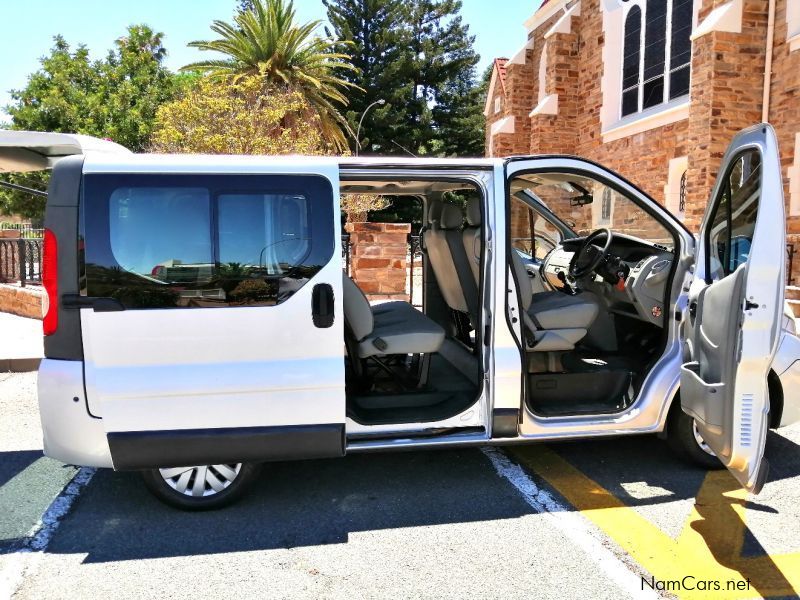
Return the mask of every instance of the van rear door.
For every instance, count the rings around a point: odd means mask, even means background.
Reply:
[[[258,157],[179,157],[135,156],[121,162],[108,157],[86,158],[82,185],[81,230],[85,266],[81,296],[70,300],[80,311],[89,413],[102,419],[116,470],[333,456],[344,454],[345,393],[344,379],[341,254],[338,165],[330,159],[278,159]]]

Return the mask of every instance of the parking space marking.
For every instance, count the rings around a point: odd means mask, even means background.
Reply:
[[[488,457],[498,474],[508,480],[522,495],[531,507],[549,521],[552,526],[562,532],[565,537],[586,553],[589,558],[621,589],[626,591],[631,598],[658,598],[657,594],[648,590],[641,591],[639,577],[618,557],[603,545],[578,517],[546,491],[541,489],[521,467],[510,460],[507,455],[500,450],[492,447],[484,447],[483,452]]]
[[[47,547],[53,535],[63,519],[70,511],[74,502],[96,473],[96,469],[84,467],[77,470],[74,475],[67,484],[50,504],[42,516],[33,526],[22,541],[22,545],[9,555],[7,560],[0,570],[0,600],[12,597],[23,580],[27,570],[35,568],[35,564]]]
[[[571,505],[612,539],[658,582],[683,582],[678,589],[667,590],[681,598],[749,598],[761,596],[796,596],[800,591],[800,553],[742,557],[742,547],[747,527],[745,517],[747,495],[726,471],[712,471],[708,473],[696,497],[695,504],[677,540],[672,538],[549,448],[540,446],[526,451],[512,450],[513,456],[549,484]],[[722,589],[699,589],[705,581],[720,582]],[[696,589],[684,589],[685,585]]]

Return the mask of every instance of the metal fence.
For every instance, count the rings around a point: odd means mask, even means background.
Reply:
[[[0,231],[14,231],[20,238],[31,239],[41,239],[43,236],[44,229],[29,223],[16,223],[4,222],[0,224]]]
[[[23,287],[29,284],[41,284],[42,260],[42,239],[0,239],[0,283],[19,283]]]

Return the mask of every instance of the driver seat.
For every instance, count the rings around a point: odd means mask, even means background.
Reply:
[[[574,349],[576,343],[583,339],[599,314],[599,305],[588,295],[580,295],[572,296],[556,291],[533,294],[530,277],[517,252],[512,249],[511,253],[512,263],[520,293],[523,321],[531,339],[526,339],[526,351],[538,352],[567,351]]]

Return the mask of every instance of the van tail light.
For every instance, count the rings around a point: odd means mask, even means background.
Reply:
[[[42,264],[42,281],[45,292],[43,307],[43,335],[48,336],[54,334],[58,326],[58,284],[57,271],[58,257],[57,240],[55,235],[50,229],[45,229],[44,234]]]

